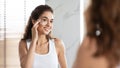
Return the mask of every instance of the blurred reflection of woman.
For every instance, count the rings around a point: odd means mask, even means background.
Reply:
[[[64,45],[62,41],[57,38],[53,38],[51,35],[51,33],[53,26],[53,11],[51,7],[47,5],[41,5],[39,6],[38,6],[33,10],[29,19],[28,24],[26,28],[24,36],[19,43],[19,49],[20,63],[22,68],[58,68],[59,63],[60,65],[60,67],[63,68],[67,68],[66,60],[65,55]]]
[[[78,51],[77,57],[74,65],[73,68],[120,68],[118,65],[119,65],[120,61],[120,0],[91,0],[91,4],[90,5],[85,13],[87,28],[87,33]]]

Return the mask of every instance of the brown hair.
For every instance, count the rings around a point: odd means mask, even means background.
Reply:
[[[91,0],[91,4],[87,10],[86,12],[87,16],[86,15],[87,29],[87,35],[92,38],[96,39],[97,43],[97,50],[95,54],[94,53],[94,57],[101,56],[101,55],[105,55],[108,60],[109,61],[111,66],[109,67],[113,68],[111,67],[114,66],[119,63],[120,59],[120,0]],[[99,34],[96,33],[99,32]]]
[[[40,5],[36,7],[32,12],[30,18],[29,17],[28,23],[26,27],[24,35],[22,39],[23,40],[24,40],[30,39],[30,41],[32,37],[32,33],[31,28],[33,27],[32,20],[36,20],[46,11],[51,11],[49,12],[53,13],[53,11],[51,7],[47,5]],[[51,32],[47,35],[48,36],[46,37],[51,39],[52,38],[51,33]]]

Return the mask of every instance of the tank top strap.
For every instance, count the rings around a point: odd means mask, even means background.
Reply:
[[[30,40],[26,40],[26,44],[28,45],[26,45],[28,50],[29,50],[30,44],[31,43]]]
[[[50,43],[49,41],[50,49],[51,50],[53,51],[51,52],[56,54],[55,42],[54,39],[49,39]]]

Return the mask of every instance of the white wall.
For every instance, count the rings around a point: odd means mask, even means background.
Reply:
[[[81,44],[86,33],[86,27],[85,20],[84,13],[87,9],[90,4],[90,0],[80,0],[80,42]]]
[[[79,45],[80,39],[80,3],[79,1],[81,0],[46,0],[46,4],[47,4],[53,8],[55,13],[54,16],[55,14],[54,27],[53,34],[64,41],[66,49],[66,54],[68,66],[68,68],[71,68],[73,64],[76,54],[77,49]]]

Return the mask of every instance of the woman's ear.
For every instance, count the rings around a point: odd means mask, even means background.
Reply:
[[[35,20],[32,19],[32,24],[34,25],[35,24]]]

